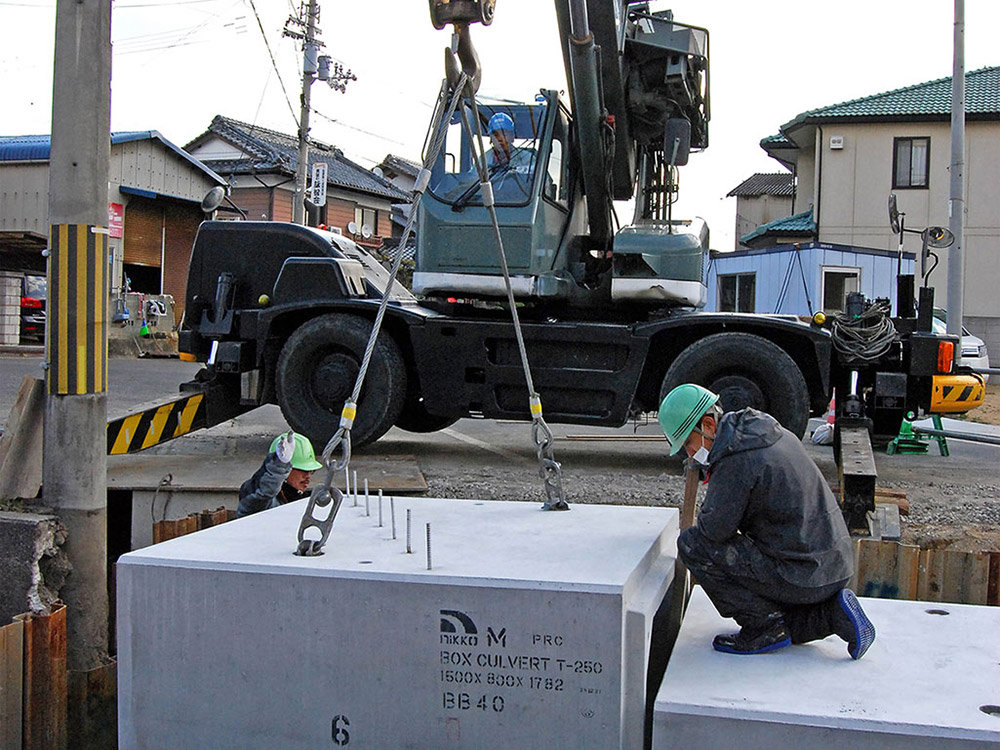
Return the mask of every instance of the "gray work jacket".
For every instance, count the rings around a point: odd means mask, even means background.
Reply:
[[[779,573],[787,582],[800,587],[819,587],[849,578],[853,573],[853,547],[842,513],[824,478],[797,438],[767,414],[749,408],[724,414],[719,423],[716,437],[709,455],[710,476],[706,496],[696,525],[708,539],[721,543],[739,532],[749,537],[762,552],[776,561]]]

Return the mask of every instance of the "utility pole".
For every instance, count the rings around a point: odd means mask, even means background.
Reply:
[[[317,39],[320,32],[317,26],[320,12],[317,0],[309,0],[304,8],[300,7],[299,15],[288,18],[282,35],[303,41],[303,64],[301,102],[298,136],[298,152],[292,212],[292,223],[305,224],[305,206],[306,186],[309,173],[308,138],[311,109],[311,85],[315,79],[326,81],[330,86],[344,93],[348,82],[357,78],[350,70],[345,71],[338,62],[331,71],[331,57],[319,55],[319,48],[325,45]]]
[[[964,317],[964,243],[965,209],[964,191],[965,185],[965,74],[964,51],[964,0],[954,0],[954,41],[951,120],[951,156],[950,177],[949,228],[955,239],[949,250],[947,273],[947,333],[961,337]]]
[[[69,671],[87,671],[106,665],[108,652],[106,453],[107,324],[108,274],[107,247],[108,187],[110,154],[111,0],[57,0],[49,187],[48,307],[46,332],[47,390],[44,429],[43,487],[45,503],[54,508],[68,531],[66,549],[73,569],[60,593],[67,606],[67,658]]]

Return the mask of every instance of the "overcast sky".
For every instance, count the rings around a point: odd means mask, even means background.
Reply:
[[[655,9],[673,8],[677,20],[709,28],[711,35],[712,118],[709,150],[693,156],[681,175],[681,201],[675,214],[705,216],[712,229],[713,248],[733,248],[735,200],[724,195],[752,173],[782,171],[758,146],[760,140],[803,111],[952,74],[953,0],[841,0],[837,3],[790,3],[785,0],[677,0],[653,4]],[[121,0],[114,5],[112,28],[113,45],[112,130],[157,130],[180,147],[204,131],[217,113],[292,134],[296,128],[301,54],[293,40],[280,36],[286,19],[299,8],[289,0]],[[348,157],[369,168],[390,152],[417,160],[443,69],[442,54],[450,35],[430,26],[427,0],[324,0],[320,27],[326,51],[358,75],[343,95],[318,82],[313,87],[312,137],[341,147]],[[482,94],[530,101],[539,88],[566,88],[553,5],[545,0],[498,0],[495,24],[472,29],[484,68]],[[50,132],[54,0],[0,0],[0,86],[2,93],[0,136]],[[966,70],[1000,64],[1000,1],[966,0]]]

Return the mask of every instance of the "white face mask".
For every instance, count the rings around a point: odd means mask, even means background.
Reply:
[[[705,447],[703,442],[701,446],[692,457],[692,459],[695,463],[703,467],[708,467],[709,463],[709,452]]]

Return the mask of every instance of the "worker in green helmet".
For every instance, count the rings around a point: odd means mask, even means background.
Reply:
[[[259,469],[240,487],[237,517],[241,517],[300,499],[307,494],[312,473],[323,466],[315,458],[313,446],[305,436],[290,431],[276,437],[272,442],[268,453]]]
[[[723,414],[718,395],[699,385],[685,384],[673,388],[661,402],[658,418],[673,455],[683,450],[708,478],[705,497],[695,525],[680,532],[677,554],[723,617],[733,617],[741,628],[738,633],[716,635],[712,646],[718,651],[739,654],[759,654],[837,634],[848,643],[849,656],[859,660],[875,639],[875,630],[853,592],[845,587],[853,572],[853,548],[842,513],[824,478],[798,438],[765,413],[749,408]]]

